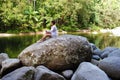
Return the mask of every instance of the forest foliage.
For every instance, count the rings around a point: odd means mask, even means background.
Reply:
[[[85,29],[98,30],[102,28],[114,28],[120,26],[120,0],[0,0],[0,32],[27,32],[32,31],[36,32],[41,30],[45,28],[49,28],[50,24],[50,21],[55,20],[59,29],[60,30],[71,31],[75,31],[81,29]]]

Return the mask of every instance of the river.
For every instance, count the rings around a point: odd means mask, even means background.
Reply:
[[[8,57],[15,58],[16,58],[21,51],[28,46],[34,43],[41,38],[42,35],[23,35],[21,36],[17,35],[19,36],[4,37],[0,37],[0,53],[6,53],[10,56]],[[115,47],[119,47],[120,49],[120,37],[111,36],[108,34],[96,34],[80,33],[67,33],[69,34],[78,35],[86,37],[89,41],[89,42],[93,43],[98,47],[101,49],[105,49],[103,48],[110,46]]]

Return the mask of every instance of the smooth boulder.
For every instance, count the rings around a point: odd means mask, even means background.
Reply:
[[[1,79],[3,80],[35,80],[33,79],[34,77],[35,70],[34,67],[22,67],[18,69],[17,69],[14,71],[6,75]]]
[[[97,50],[93,50],[93,54],[96,55],[100,56],[102,53],[103,52],[99,49],[95,49]]]
[[[65,78],[70,79],[72,76],[74,72],[72,71],[74,70],[66,70],[62,72],[62,74]]]
[[[93,54],[92,59],[100,60],[101,59],[98,55],[94,55]]]
[[[106,75],[104,71],[101,70],[96,66],[88,62],[84,62],[82,63],[81,63],[76,71],[72,77],[72,79],[70,80],[109,80],[108,76]]]
[[[115,57],[120,57],[120,49],[119,49],[112,51],[108,56],[108,57],[117,56]]]
[[[93,51],[97,49],[99,48],[97,47],[96,46],[96,45],[92,43],[90,43],[91,47],[92,47]]]
[[[7,59],[2,62],[2,67],[0,73],[1,77],[15,70],[16,69],[21,67],[22,65],[19,59]]]
[[[118,49],[119,48],[113,47],[106,47],[102,52],[101,56],[100,54],[101,58],[105,59],[104,58],[108,57],[109,54],[114,51]]]
[[[99,61],[95,59],[91,59],[91,63],[94,65],[98,66],[100,61]]]
[[[72,35],[64,35],[60,36],[56,38],[52,38],[40,43],[35,43],[31,45],[25,49],[20,53],[18,57],[19,57],[19,58],[23,64],[23,65],[30,66],[38,66],[42,64],[43,65],[50,69],[55,70],[63,70],[67,69],[76,68],[79,64],[80,63],[84,61],[91,61],[92,54],[91,47],[88,41],[85,37]]]
[[[5,59],[9,59],[8,54],[4,53],[0,53],[0,67],[2,65],[2,61],[7,60]]]
[[[54,72],[43,66],[39,66],[36,68],[35,77],[34,75],[34,80],[67,80],[65,78],[57,73]]]
[[[98,66],[109,75],[109,76],[113,78],[120,79],[120,57],[110,57],[106,58],[101,61],[100,62]]]

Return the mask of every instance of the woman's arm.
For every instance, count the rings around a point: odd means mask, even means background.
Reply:
[[[46,31],[46,34],[51,34],[51,31]]]

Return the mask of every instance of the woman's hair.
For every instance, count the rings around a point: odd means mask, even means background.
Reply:
[[[54,21],[51,21],[53,25],[57,22]]]

